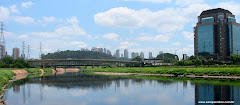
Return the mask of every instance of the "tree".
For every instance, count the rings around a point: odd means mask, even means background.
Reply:
[[[3,57],[2,61],[7,64],[8,69],[10,66],[10,64],[14,64],[14,62],[13,58],[9,57]]]
[[[231,55],[230,58],[230,62],[231,60],[233,64],[236,64],[238,61],[239,63],[240,57],[239,55]]]
[[[198,58],[193,60],[192,60],[194,65],[197,67],[198,66],[202,64],[202,61]]]
[[[142,61],[141,57],[139,56],[138,56],[134,58],[133,57],[132,61]]]

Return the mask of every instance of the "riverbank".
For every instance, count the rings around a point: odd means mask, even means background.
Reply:
[[[234,79],[240,79],[240,68],[181,68],[163,67],[159,67],[153,68],[155,67],[151,67],[141,68],[136,67],[132,68],[103,68],[87,69],[83,70],[86,72],[98,72],[96,73],[102,72],[102,74],[110,75],[108,74],[115,75],[119,75],[120,72],[120,75],[144,75],[163,76],[178,77],[182,77],[201,78],[215,78]]]
[[[0,103],[2,103],[1,99],[4,94],[3,94],[6,90],[8,83],[15,78],[15,80],[21,79],[22,78],[28,76],[28,74],[39,74],[43,75],[45,71],[46,72],[52,72],[52,69],[38,69],[34,68],[22,69],[13,69],[7,68],[9,69],[1,69],[0,72]]]

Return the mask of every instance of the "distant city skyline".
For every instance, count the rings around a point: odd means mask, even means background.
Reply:
[[[21,49],[22,42],[25,41],[26,45],[30,45],[31,53],[30,51],[31,58],[39,58],[40,47],[39,43],[42,42],[42,53],[46,54],[49,53],[56,52],[58,49],[62,51],[67,50],[79,50],[82,48],[86,48],[90,49],[95,46],[96,47],[106,48],[113,53],[116,49],[120,49],[120,55],[124,53],[124,49],[128,49],[129,52],[143,52],[146,59],[149,57],[149,51],[151,51],[154,57],[161,51],[175,54],[175,50],[178,56],[182,58],[182,54],[186,54],[190,56],[194,54],[193,29],[198,17],[202,11],[218,7],[226,9],[232,12],[236,16],[236,20],[240,20],[240,3],[234,0],[213,0],[209,1],[205,0],[157,0],[153,1],[135,0],[83,0],[79,1],[73,0],[64,1],[54,0],[49,1],[45,0],[16,1],[8,0],[2,0],[0,3],[0,21],[6,25],[5,35],[6,49],[8,55],[12,55],[12,49],[16,47]]]

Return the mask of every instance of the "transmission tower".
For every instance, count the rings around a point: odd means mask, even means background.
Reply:
[[[5,31],[4,26],[5,26],[3,22],[0,22],[2,24],[0,25],[1,27],[0,31],[1,30],[0,34],[1,32],[0,39],[0,59],[2,59],[6,54],[5,50],[5,46],[4,33],[4,29]]]
[[[25,42],[22,42],[22,52],[21,56],[24,60],[25,58]]]
[[[42,42],[40,42],[40,50],[39,55],[39,59],[41,59],[42,51]]]
[[[30,59],[30,45],[28,45],[27,54],[27,59]]]

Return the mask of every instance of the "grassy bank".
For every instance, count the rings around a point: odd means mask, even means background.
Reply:
[[[152,67],[148,67],[142,68],[135,67],[131,68],[98,68],[90,69],[90,68],[83,70],[86,71],[104,72],[111,72],[128,73],[141,73],[158,74],[166,74],[183,75],[195,75],[199,76],[203,75],[216,76],[240,76],[240,68],[186,68],[180,67],[176,68],[168,67],[155,67],[157,68]]]
[[[0,70],[0,95],[3,91],[2,88],[6,83],[7,85],[8,81],[12,79],[12,77],[16,74],[10,70]]]

